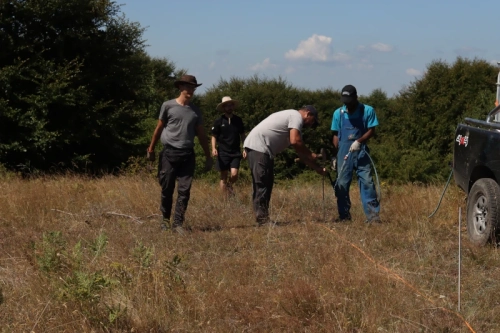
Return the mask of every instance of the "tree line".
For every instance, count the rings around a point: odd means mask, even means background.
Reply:
[[[107,0],[8,0],[0,3],[0,123],[0,163],[4,168],[26,174],[37,172],[49,173],[64,170],[89,173],[116,172],[134,157],[142,158],[149,143],[162,102],[178,96],[172,81],[185,72],[167,59],[150,57],[145,50],[144,29],[138,23],[127,20],[116,2]],[[380,178],[388,181],[425,183],[444,180],[449,173],[456,125],[466,117],[484,119],[493,106],[497,68],[485,60],[458,58],[452,64],[437,59],[428,64],[425,74],[411,82],[391,98],[379,88],[359,100],[374,107],[380,122],[376,135],[369,144]],[[248,131],[272,112],[313,103],[320,113],[320,126],[315,130],[304,130],[304,138],[310,149],[317,152],[322,148],[333,154],[330,128],[333,111],[340,106],[340,92],[330,88],[311,90],[296,87],[282,78],[265,78],[254,76],[247,78],[232,77],[221,80],[194,99],[203,111],[207,133],[218,114],[215,108],[224,95],[241,101],[237,112],[243,119]],[[304,172],[304,166],[294,163],[295,154],[290,150],[276,158],[276,179],[293,178]]]

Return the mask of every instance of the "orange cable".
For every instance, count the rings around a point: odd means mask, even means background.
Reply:
[[[461,319],[469,329],[472,333],[476,333],[472,327],[463,316],[459,313],[450,309],[443,307],[438,306],[433,300],[421,292],[414,286],[402,277],[393,271],[389,268],[381,264],[376,262],[374,258],[369,255],[358,246],[349,241],[343,237],[337,232],[322,225],[322,227],[331,232],[335,234],[339,238],[350,245],[357,250],[362,254],[370,261],[378,267],[387,272],[389,276],[390,276],[402,282],[411,289],[418,294],[438,308],[455,315]]]

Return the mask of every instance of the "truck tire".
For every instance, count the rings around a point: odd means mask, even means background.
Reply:
[[[474,245],[483,246],[489,242],[496,243],[497,227],[500,214],[500,187],[493,179],[487,178],[481,178],[474,183],[468,196],[467,205],[467,228],[469,239]]]

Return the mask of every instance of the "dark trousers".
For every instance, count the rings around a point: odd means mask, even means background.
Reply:
[[[267,154],[252,150],[247,149],[247,157],[252,176],[253,192],[252,197],[255,216],[258,223],[265,223],[269,218],[269,205],[274,182],[274,160]]]
[[[193,150],[182,150],[178,149],[164,148],[159,155],[158,178],[161,189],[161,202],[160,209],[165,219],[170,219],[170,217],[173,201],[173,195],[176,179],[178,182],[178,195],[175,209],[173,226],[180,226],[183,224],[186,211],[190,197],[191,186],[195,168],[195,155]]]

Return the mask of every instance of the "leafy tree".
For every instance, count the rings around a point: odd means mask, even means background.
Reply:
[[[52,168],[84,167],[94,170],[111,170],[127,159],[136,149],[134,141],[141,132],[141,121],[146,115],[151,103],[160,92],[154,87],[153,92],[147,89],[158,84],[173,72],[173,65],[163,60],[152,60],[144,51],[143,28],[120,15],[119,7],[115,2],[107,0],[8,0],[0,3],[0,104],[0,162],[11,168],[26,167],[45,170]]]
[[[497,70],[490,64],[483,60],[476,59],[470,60],[458,57],[452,65],[440,60],[434,61],[428,66],[425,74],[420,78],[401,90],[389,107],[380,114],[385,121],[379,132],[383,138],[380,142],[384,147],[395,153],[379,155],[379,159],[385,159],[392,168],[400,171],[386,169],[382,174],[385,176],[394,175],[395,179],[402,181],[419,181],[428,182],[430,178],[444,180],[450,171],[447,163],[451,161],[454,133],[457,125],[465,117],[483,118],[493,107],[495,84]],[[412,174],[403,172],[411,165],[429,165],[433,166],[422,168],[412,168]]]
[[[142,27],[121,15],[118,4],[109,0],[7,0],[0,2],[0,123],[0,162],[10,169],[41,170],[76,168],[92,171],[113,170],[133,156],[143,156],[157,121],[159,107],[163,101],[176,97],[178,92],[173,85],[174,79],[185,72],[166,59],[153,58],[146,54]],[[380,125],[370,143],[372,154],[381,178],[403,182],[427,182],[444,179],[449,172],[448,163],[451,159],[454,132],[457,124],[466,117],[484,119],[493,106],[497,69],[484,60],[457,58],[453,65],[440,60],[431,62],[423,76],[402,89],[397,96],[390,98],[379,88],[366,96],[360,96],[360,101],[373,106],[376,110]],[[304,129],[304,140],[313,152],[326,148],[329,156],[333,153],[330,128],[333,111],[341,105],[339,91],[328,88],[314,91],[296,88],[284,79],[255,76],[245,79],[236,77],[221,80],[202,95],[195,95],[194,102],[202,108],[208,135],[214,119],[219,116],[216,106],[226,94],[242,102],[237,112],[244,120],[248,132],[271,113],[286,109],[296,109],[305,104],[313,104],[320,113],[320,125],[317,130]],[[276,179],[292,178],[304,171],[305,165],[294,163],[295,151],[288,149],[276,158]],[[197,175],[202,168],[203,158],[198,160]],[[197,144],[196,149],[201,157],[201,149]]]

